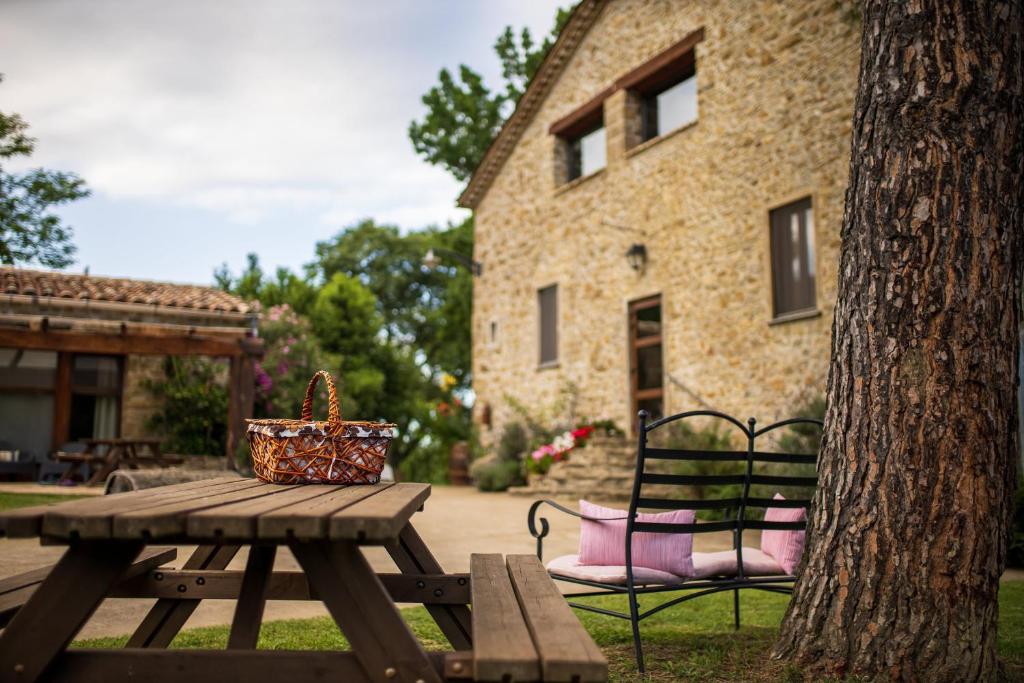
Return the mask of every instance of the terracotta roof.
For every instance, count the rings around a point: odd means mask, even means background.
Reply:
[[[29,270],[9,267],[0,267],[0,296],[17,295],[145,305],[168,309],[216,311],[234,313],[245,313],[249,311],[247,304],[238,297],[218,289],[210,287],[58,272]]]
[[[458,201],[460,207],[475,208],[510,155],[530,121],[537,112],[562,71],[605,5],[610,0],[581,0],[575,8],[555,43],[534,75],[512,114],[506,121],[486,152]]]

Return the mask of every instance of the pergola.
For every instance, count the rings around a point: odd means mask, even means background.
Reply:
[[[70,387],[72,354],[191,356],[225,357],[230,359],[227,449],[227,467],[234,466],[234,455],[245,430],[244,419],[252,415],[254,395],[254,362],[263,352],[263,343],[257,336],[253,312],[238,297],[207,287],[7,268],[0,268],[0,348],[58,352],[54,390],[53,440],[56,445],[67,438],[71,417]]]

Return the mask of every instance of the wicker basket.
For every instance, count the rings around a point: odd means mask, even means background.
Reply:
[[[270,419],[248,420],[248,437],[251,449],[254,473],[264,482],[286,484],[319,483],[336,484],[373,484],[379,481],[390,443],[395,434],[395,424],[342,421],[335,386],[329,373],[321,370],[314,375],[308,386],[299,420]],[[313,421],[312,404],[315,387],[321,376],[328,387],[329,408],[328,421]]]

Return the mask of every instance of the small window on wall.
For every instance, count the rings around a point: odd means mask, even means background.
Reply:
[[[606,135],[602,121],[597,126],[575,137],[566,139],[567,149],[567,181],[592,174],[606,166]]]
[[[773,286],[773,313],[776,318],[805,311],[813,311],[816,307],[815,282],[815,257],[813,217],[811,198],[806,198],[774,210],[770,214],[770,237]]]
[[[682,63],[673,66],[662,76],[663,80],[654,82],[645,92],[641,92],[642,100],[641,107],[643,140],[649,140],[663,135],[696,121],[698,117],[697,86],[697,78],[691,52]]]
[[[558,340],[557,323],[558,319],[557,304],[557,285],[552,285],[538,290],[539,320],[539,364],[542,366],[556,364],[558,360]]]

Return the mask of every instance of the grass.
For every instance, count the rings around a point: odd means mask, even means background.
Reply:
[[[30,493],[14,493],[0,492],[0,510],[5,510],[40,505],[63,502],[76,499],[88,497],[93,497],[88,495],[66,494]]]
[[[731,593],[708,596],[656,614],[641,624],[649,675],[645,679],[636,674],[629,622],[584,612],[577,612],[585,626],[608,657],[613,681],[742,681],[779,683],[802,680],[799,672],[783,663],[771,661],[768,657],[788,600],[786,596],[747,591],[742,594],[743,626],[738,632],[732,629]],[[258,647],[262,649],[347,649],[348,645],[332,621],[326,618],[266,622],[261,631]],[[1013,681],[1024,679],[1024,582],[1009,582],[1002,585],[1000,593],[1000,619],[999,652]],[[448,649],[447,643],[425,610],[421,607],[403,610],[403,614],[412,629],[428,649],[441,650]],[[172,648],[226,648],[228,627],[209,627],[184,631],[173,641]],[[128,637],[95,639],[76,643],[79,647],[110,648],[123,647]],[[590,599],[591,604],[618,610],[626,609],[625,600],[616,596]],[[653,598],[643,606],[656,604]]]

